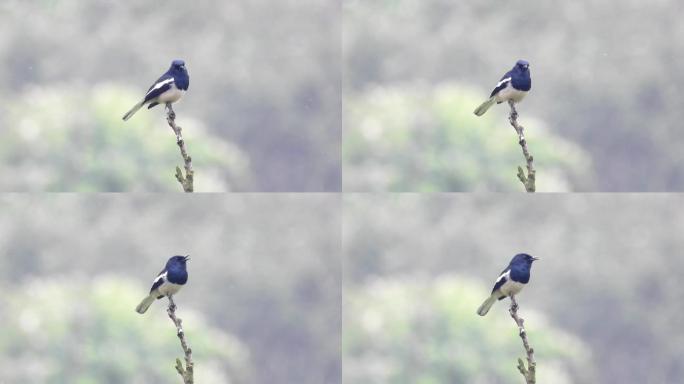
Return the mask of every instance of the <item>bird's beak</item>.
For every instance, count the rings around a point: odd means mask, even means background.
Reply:
[[[539,260],[541,259],[537,257],[533,257],[531,258],[535,261]]]
[[[190,260],[190,255],[186,255],[184,260],[186,261]]]

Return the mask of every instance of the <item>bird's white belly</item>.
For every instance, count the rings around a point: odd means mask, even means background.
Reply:
[[[179,100],[182,96],[184,92],[174,86],[170,89],[163,93],[159,96],[158,101],[160,104],[173,103]]]
[[[504,295],[509,296],[518,294],[522,289],[524,286],[524,284],[510,280],[509,280],[501,286],[500,290]]]
[[[164,283],[166,284],[162,284],[159,289],[159,293],[166,296],[170,296],[174,295],[179,291],[182,286],[182,285],[175,284],[168,282]]]
[[[496,96],[496,102],[507,102],[508,100],[512,100],[517,103],[521,101],[526,95],[528,91],[522,91],[514,89],[510,84],[509,86],[500,91]]]

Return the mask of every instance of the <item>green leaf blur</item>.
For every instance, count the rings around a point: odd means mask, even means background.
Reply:
[[[476,117],[472,111],[484,94],[457,84],[443,84],[434,88],[415,85],[376,87],[346,104],[347,115],[344,147],[345,169],[344,188],[351,191],[385,190],[398,191],[470,191],[475,190],[520,191],[521,187],[516,175],[518,165],[525,165],[516,133],[506,120],[507,106],[494,107],[483,117]],[[538,190],[569,190],[573,180],[586,172],[590,164],[588,155],[578,146],[550,132],[545,123],[522,111],[521,123],[525,126],[530,150],[537,160]]]
[[[4,183],[7,189],[18,191],[63,191],[67,190],[92,191],[173,191],[179,188],[174,177],[175,166],[182,163],[173,132],[166,124],[163,109],[142,110],[126,124],[112,111],[124,111],[138,99],[134,91],[109,84],[101,84],[90,88],[66,86],[48,88],[34,87],[8,105],[6,118],[9,126],[18,128],[0,132],[0,152],[15,171],[17,176],[5,178]],[[237,147],[210,135],[199,120],[184,116],[182,125],[186,133],[185,138],[193,159],[193,164],[198,170],[196,180],[199,191],[218,191],[230,189],[231,185],[245,182],[249,167],[244,154]]]
[[[156,301],[148,312],[142,316],[133,311],[130,304],[138,301],[145,290],[133,281],[116,276],[106,276],[87,281],[64,278],[36,279],[18,287],[17,291],[0,302],[3,308],[3,326],[0,330],[0,350],[5,351],[3,364],[7,382],[40,383],[73,383],[84,384],[108,382],[146,383],[153,382],[174,382],[178,378],[172,363],[182,354],[175,327],[165,314],[166,300]],[[184,304],[176,314],[184,320],[184,329],[194,353],[195,362],[201,366],[196,375],[197,382],[232,383],[246,382],[250,374],[249,357],[245,348],[233,335],[207,325],[200,315]]]
[[[475,310],[489,293],[483,286],[456,275],[443,275],[433,279],[421,279],[405,277],[379,278],[350,293],[345,306],[345,331],[343,340],[345,373],[344,383],[432,384],[445,383],[520,383],[520,378],[514,362],[525,355],[515,324],[508,314],[508,301],[499,301],[485,318],[476,315]],[[538,381],[553,384],[573,382],[572,369],[582,364],[585,371],[587,349],[580,340],[553,327],[541,315],[522,302],[519,314],[526,319],[530,341],[534,348],[536,358],[544,362],[538,366]]]

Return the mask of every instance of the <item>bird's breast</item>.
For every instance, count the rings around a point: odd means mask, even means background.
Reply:
[[[511,84],[515,89],[523,91],[527,91],[526,92],[531,90],[531,78],[527,72],[526,74],[522,74],[517,76],[512,76],[511,83]]]
[[[517,103],[521,101],[526,95],[528,91],[523,91],[516,89],[509,85],[498,93],[496,97],[496,102],[506,102],[511,100]]]
[[[183,285],[177,284],[175,284],[167,281],[159,287],[159,292],[163,295],[167,296],[174,295],[179,291],[182,286]]]
[[[170,89],[163,93],[158,97],[159,104],[173,103],[178,101],[183,95],[184,91],[181,90],[174,86],[173,85]]]
[[[525,284],[511,280],[507,280],[501,287],[500,290],[504,295],[509,296],[518,294],[521,291]]]
[[[186,283],[188,279],[188,274],[186,270],[182,268],[177,268],[169,267],[167,273],[166,280],[172,283],[181,285]]]

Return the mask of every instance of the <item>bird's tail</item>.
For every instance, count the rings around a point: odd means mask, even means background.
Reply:
[[[475,109],[474,114],[478,116],[482,116],[495,102],[495,96],[491,96],[488,100],[484,102],[479,106]]]
[[[134,106],[123,116],[123,120],[126,121],[142,107],[144,103],[144,100]]]
[[[156,296],[152,294],[151,294],[144,299],[140,302],[140,303],[136,308],[136,312],[140,313],[141,314],[145,313],[150,306],[155,300]]]
[[[493,304],[497,301],[497,296],[495,295],[491,295],[490,297],[486,299],[478,309],[477,314],[481,316],[485,316],[488,312]]]

